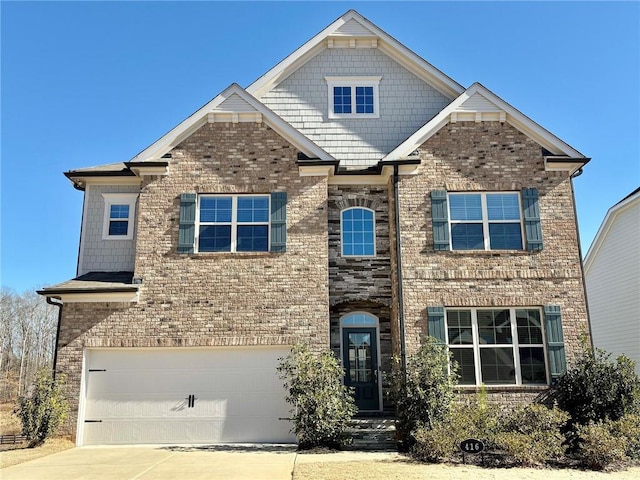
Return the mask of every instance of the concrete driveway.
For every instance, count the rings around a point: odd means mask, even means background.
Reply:
[[[296,454],[295,445],[259,445],[255,446],[225,445],[213,446],[129,446],[107,447],[84,447],[71,449],[25,463],[2,469],[0,473],[1,480],[131,480],[220,479],[291,480]]]

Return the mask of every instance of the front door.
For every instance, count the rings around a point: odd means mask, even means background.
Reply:
[[[358,410],[363,411],[379,410],[378,361],[376,328],[343,328],[342,332],[343,338],[343,363],[345,370],[345,385],[355,388],[355,399]]]

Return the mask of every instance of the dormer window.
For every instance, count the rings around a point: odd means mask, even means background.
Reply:
[[[379,118],[379,91],[378,87],[381,77],[325,77],[328,87],[328,118]]]

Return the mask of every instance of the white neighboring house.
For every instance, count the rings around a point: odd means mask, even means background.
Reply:
[[[587,295],[594,345],[611,353],[614,357],[623,353],[636,362],[636,372],[640,375],[640,187],[609,209],[584,260],[584,264]]]

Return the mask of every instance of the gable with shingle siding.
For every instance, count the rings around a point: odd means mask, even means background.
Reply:
[[[324,50],[263,96],[260,100],[289,123],[336,158],[341,160],[341,166],[352,167],[365,167],[373,165],[450,103],[449,99],[376,48],[336,48]],[[380,76],[379,98],[380,118],[348,118],[330,119],[328,112],[329,99],[326,76]]]

